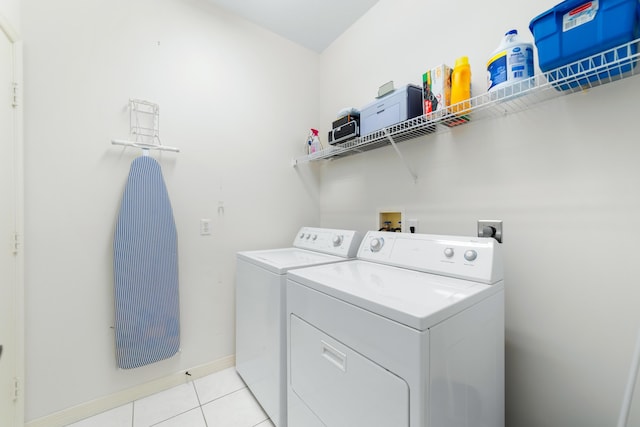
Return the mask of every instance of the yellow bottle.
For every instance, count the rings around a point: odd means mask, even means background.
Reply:
[[[455,61],[455,65],[451,77],[451,100],[452,110],[456,115],[461,116],[469,112],[471,106],[469,102],[462,102],[470,99],[471,93],[471,71],[467,56],[462,56]]]

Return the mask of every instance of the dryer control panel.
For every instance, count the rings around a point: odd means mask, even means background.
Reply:
[[[347,258],[355,258],[357,252],[362,240],[362,234],[353,230],[332,229],[308,227],[302,227],[294,239],[293,246],[297,248],[306,249]]]
[[[359,259],[452,277],[465,279],[488,284],[495,283],[503,279],[503,267],[499,243],[492,238],[400,233],[370,231],[365,235],[357,255]]]

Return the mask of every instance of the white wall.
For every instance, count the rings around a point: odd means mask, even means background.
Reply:
[[[308,129],[317,125],[318,70],[319,55],[215,8],[203,0],[23,0],[21,14],[25,49],[26,239],[26,420],[29,421],[175,373],[234,354],[234,309],[235,251],[289,245],[300,225],[319,225],[316,177],[311,170],[298,171],[291,167],[290,159],[301,154]],[[116,214],[131,161],[141,152],[110,145],[111,138],[127,138],[129,127],[127,107],[128,98],[141,98],[160,104],[160,133],[163,144],[180,147],[182,153],[151,154],[160,161],[176,218],[179,239],[182,352],[174,358],[134,370],[117,370],[114,356],[112,242]],[[213,236],[199,236],[199,218],[212,218]],[[217,212],[221,202],[225,213]]]
[[[4,18],[7,22],[12,28],[14,30],[20,33],[20,0],[0,0],[0,18]]]
[[[636,253],[640,232],[636,224],[640,214],[640,180],[637,107],[640,90],[636,77],[552,101],[523,112],[467,125],[445,133],[401,143],[399,148],[419,177],[415,184],[391,146],[321,164],[322,225],[374,229],[377,208],[404,207],[407,217],[419,219],[419,232],[474,235],[477,219],[503,219],[506,297],[506,418],[508,427],[598,427],[615,425],[619,410],[640,319]],[[423,71],[444,62],[452,66],[457,56],[468,55],[472,67],[474,96],[486,90],[485,64],[506,30],[516,27],[527,40],[533,40],[527,25],[532,18],[558,3],[554,0],[508,3],[499,0],[467,1],[382,0],[321,55],[321,122],[329,126],[337,111],[346,106],[360,107],[373,100],[379,85],[393,79],[397,87],[407,83],[420,84]],[[640,426],[640,398],[633,404],[631,425]]]

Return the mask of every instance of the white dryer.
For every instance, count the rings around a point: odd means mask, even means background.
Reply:
[[[303,227],[295,237],[292,247],[286,248],[237,252],[236,286],[236,369],[270,418],[276,427],[285,427],[287,422],[286,409],[286,314],[285,310],[286,292],[286,273],[291,269],[345,261],[355,257],[362,238],[361,234],[352,230],[346,230]]]
[[[502,263],[498,243],[494,239],[379,232],[368,232],[360,246],[357,260],[290,271],[287,282],[288,417],[289,427],[504,427],[504,288]]]

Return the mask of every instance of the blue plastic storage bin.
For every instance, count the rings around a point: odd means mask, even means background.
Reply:
[[[612,76],[628,72],[635,66],[635,60],[622,61],[610,70],[607,64],[635,54],[638,47],[612,49],[636,39],[639,35],[640,0],[566,0],[531,20],[529,27],[533,35],[537,49],[540,69],[545,72],[554,70],[546,75],[551,82],[556,81],[556,89],[563,90],[608,79]],[[603,58],[597,57],[589,61],[583,59],[611,49]],[[555,70],[570,64],[566,69]]]

